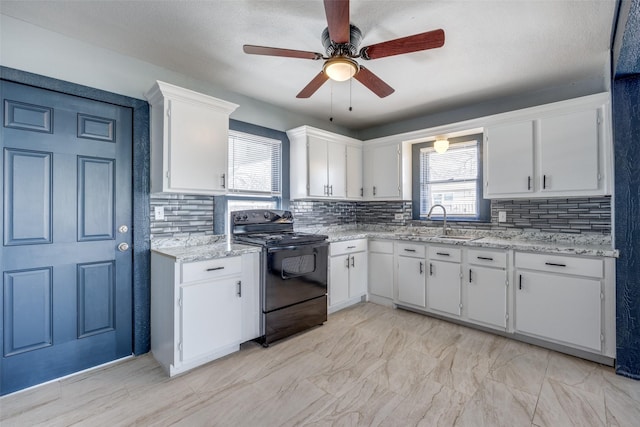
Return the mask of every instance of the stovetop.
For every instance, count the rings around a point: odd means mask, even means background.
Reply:
[[[264,246],[287,246],[299,244],[307,244],[321,242],[327,240],[328,236],[319,234],[296,232],[293,229],[293,216],[290,211],[282,210],[263,210],[258,209],[254,210],[235,211],[231,213],[232,225],[232,232],[234,240],[242,242],[256,244]]]

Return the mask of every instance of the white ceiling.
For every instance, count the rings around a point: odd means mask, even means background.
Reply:
[[[322,0],[130,1],[0,1],[1,13],[38,26],[152,63],[183,74],[296,112],[323,119],[333,116],[336,124],[355,130],[506,96],[565,85],[588,79],[606,79],[612,26],[616,4],[615,0],[511,0],[493,1],[483,0],[385,1],[351,0],[351,21],[363,31],[363,46],[440,28],[444,29],[447,38],[442,48],[368,61],[368,68],[394,88],[396,92],[381,100],[358,82],[327,83],[308,99],[297,99],[296,94],[322,69],[321,61],[248,55],[243,53],[242,44],[250,44],[322,52],[321,33],[327,25]]]

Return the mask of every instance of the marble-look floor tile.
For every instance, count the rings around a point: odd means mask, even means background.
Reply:
[[[407,349],[384,361],[381,365],[370,374],[369,379],[383,386],[396,393],[405,397],[416,395],[420,395],[422,387],[432,382],[428,378],[429,375],[438,364],[439,360],[433,357],[411,349]]]
[[[537,398],[533,395],[508,386],[503,383],[487,378],[476,392],[467,402],[462,412],[456,421],[455,426],[485,427],[495,427],[502,426],[506,427],[527,426],[531,425]]]
[[[593,426],[604,426],[606,422],[605,404],[604,397],[598,394],[593,394],[551,379],[545,379],[538,401],[533,422],[541,427],[566,426],[578,426],[582,427]]]
[[[299,421],[298,425],[309,426],[333,425],[340,426],[379,426],[384,421],[402,401],[401,397],[376,383],[366,380],[362,380],[340,398],[336,398],[323,408],[303,420]]]
[[[611,368],[408,311],[362,303],[331,315],[324,325],[275,343],[265,349],[255,343],[244,343],[240,351],[170,379],[150,354],[125,360],[28,390],[0,398],[0,426],[165,426],[175,424],[189,426],[232,426],[363,425],[404,426],[410,425],[513,426],[537,427],[575,425],[635,426],[640,418],[640,382],[616,375]]]
[[[534,395],[538,395],[545,377],[550,351],[531,345],[515,341],[507,341],[491,367],[489,373],[489,377],[494,380],[502,382],[508,386]]]

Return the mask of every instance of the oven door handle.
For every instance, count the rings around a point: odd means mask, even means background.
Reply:
[[[306,244],[302,244],[286,246],[271,247],[267,249],[268,253],[287,251],[302,250],[300,249],[314,248],[326,246],[330,246],[328,242],[319,242],[321,243]]]

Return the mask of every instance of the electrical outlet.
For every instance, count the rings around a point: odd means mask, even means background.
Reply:
[[[154,207],[154,214],[155,220],[163,220],[165,219],[165,215],[164,206],[158,206]]]
[[[507,218],[506,211],[498,211],[498,222],[506,222]]]
[[[404,217],[402,213],[396,213],[395,215],[395,219],[398,220],[402,220]]]

